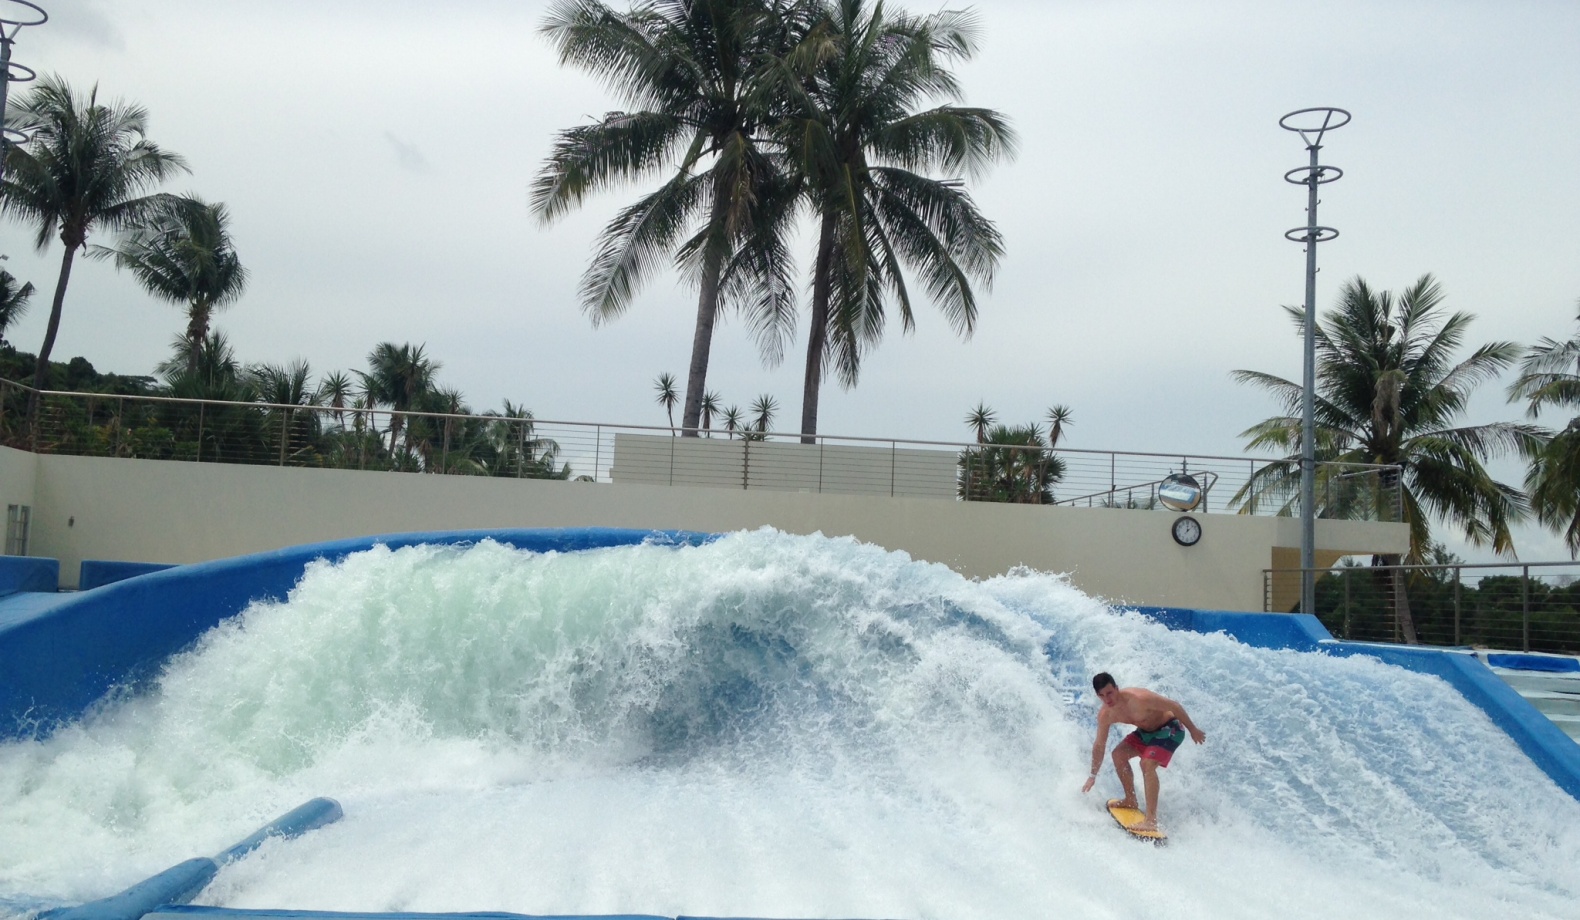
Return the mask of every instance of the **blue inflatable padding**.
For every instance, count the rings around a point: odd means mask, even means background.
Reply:
[[[1571,673],[1580,672],[1580,659],[1567,657],[1509,653],[1487,654],[1487,663],[1491,666],[1511,669],[1561,673]]]
[[[293,838],[309,831],[338,821],[343,815],[343,810],[337,801],[329,798],[314,798],[261,828],[245,839],[215,857],[215,862],[222,867],[240,858],[255,849],[270,837]]]
[[[1363,655],[1373,657],[1385,663],[1443,679],[1484,712],[1564,791],[1580,800],[1580,746],[1474,656],[1466,652],[1422,647],[1336,641],[1315,617],[1309,615],[1190,610],[1185,608],[1139,607],[1133,608],[1173,629],[1208,633],[1221,632],[1247,645],[1265,648],[1287,648],[1342,656]]]
[[[79,590],[87,590],[133,577],[174,567],[169,564],[103,560],[83,560],[80,565],[78,584]]]
[[[59,725],[79,717],[114,687],[135,685],[155,672],[160,664],[218,623],[244,610],[253,600],[284,600],[309,563],[321,559],[333,561],[380,544],[394,549],[421,544],[465,545],[488,539],[533,552],[566,552],[651,542],[691,546],[714,539],[714,535],[674,531],[580,528],[437,532],[375,536],[299,546],[269,552],[172,568],[77,593],[27,615],[0,617],[0,738],[45,736]]]
[[[676,920],[667,916],[639,914],[568,915],[550,915],[491,912],[418,913],[408,912],[351,912],[272,909],[232,909],[197,906],[172,906],[147,914],[145,920]]]
[[[1315,651],[1321,643],[1333,640],[1332,636],[1315,616],[1303,614],[1258,613],[1149,606],[1124,607],[1135,610],[1172,629],[1202,633],[1225,633],[1243,644],[1260,648],[1284,648],[1305,651]]]
[[[59,561],[55,559],[23,556],[0,555],[0,596],[31,592],[55,592],[59,590]]]
[[[44,912],[38,920],[135,920],[162,906],[184,904],[202,890],[217,873],[219,867],[214,860],[200,857],[185,861],[113,896],[78,906]]]

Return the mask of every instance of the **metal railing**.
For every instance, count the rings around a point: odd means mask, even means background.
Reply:
[[[1316,615],[1336,638],[1364,641],[1404,642],[1407,621],[1421,644],[1444,646],[1468,646],[1580,654],[1580,561],[1535,563],[1424,565],[1344,565],[1316,571]],[[1264,569],[1264,611],[1289,612],[1291,595],[1298,604],[1299,569]]]
[[[1173,473],[1192,473],[1209,484],[1196,511],[1288,515],[1298,510],[1288,461],[1237,457],[1042,448],[1030,446],[818,435],[809,445],[796,433],[711,429],[690,433],[662,426],[616,425],[464,413],[403,412],[381,409],[41,391],[37,425],[26,418],[31,388],[0,379],[0,443],[40,453],[466,475],[656,483],[755,489],[945,498],[958,500],[1162,510],[1157,488]],[[1327,516],[1388,521],[1401,519],[1394,467],[1323,464],[1321,504]]]

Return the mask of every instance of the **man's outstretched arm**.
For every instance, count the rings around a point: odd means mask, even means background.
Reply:
[[[1100,770],[1112,721],[1106,710],[1099,713],[1096,737],[1092,750],[1091,765],[1091,772],[1082,788],[1083,793],[1089,792],[1093,787]]]

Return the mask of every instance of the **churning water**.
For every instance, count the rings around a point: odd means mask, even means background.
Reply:
[[[640,546],[538,556],[495,544],[371,551],[311,567],[286,603],[256,605],[171,662],[150,692],[112,704],[46,740],[0,744],[0,909],[99,898],[192,855],[212,855],[310,796],[337,797],[347,818],[295,841],[273,841],[222,872],[200,903],[309,909],[948,918],[1133,917],[1137,908],[1168,917],[1390,917],[1425,907],[1438,917],[1580,917],[1580,803],[1562,793],[1480,712],[1440,681],[1360,659],[1250,649],[1224,637],[1174,632],[1080,594],[1058,576],[1024,572],[980,582],[851,540],[790,536],[764,529],[696,547]],[[1164,770],[1162,816],[1173,843],[1161,850],[1126,839],[1101,808],[1114,779],[1081,796],[1094,723],[1090,690],[1065,702],[1098,669],[1182,700],[1210,737]]]

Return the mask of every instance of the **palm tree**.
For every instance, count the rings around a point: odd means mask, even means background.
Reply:
[[[147,114],[143,107],[125,103],[100,104],[96,87],[82,101],[62,78],[47,75],[6,113],[7,123],[31,134],[27,144],[7,147],[4,181],[0,181],[0,210],[36,226],[35,247],[42,252],[57,233],[65,249],[43,342],[38,353],[29,413],[36,421],[37,393],[48,384],[48,360],[54,346],[75,255],[97,228],[115,231],[131,228],[159,210],[172,207],[177,199],[166,193],[144,194],[176,172],[188,169],[180,156],[164,151],[145,137]]]
[[[413,411],[434,386],[434,376],[442,365],[424,355],[424,346],[400,345],[386,342],[377,344],[368,357],[369,371],[360,375],[370,405],[387,405],[391,410],[389,451],[392,458],[396,456],[405,413]]]
[[[966,500],[1037,504],[1052,504],[1054,500],[1053,486],[1062,480],[1067,468],[1064,461],[1052,453],[1053,443],[1045,443],[1036,424],[1012,426],[994,424],[977,439],[980,447],[965,449],[958,459],[960,496]]]
[[[755,428],[757,433],[767,433],[778,408],[777,400],[770,394],[761,394],[753,404],[751,410],[755,417]]]
[[[669,173],[660,187],[619,212],[603,231],[580,290],[583,309],[597,323],[618,317],[664,255],[673,253],[685,276],[699,286],[699,298],[682,420],[684,434],[696,437],[714,326],[722,307],[735,303],[752,312],[752,325],[769,359],[782,342],[793,313],[793,285],[786,244],[794,192],[764,144],[775,114],[771,89],[775,57],[804,26],[806,4],[800,0],[650,0],[621,15],[598,0],[556,0],[541,28],[559,51],[560,60],[602,78],[636,110],[610,113],[596,123],[561,131],[532,188],[533,207],[543,221],[555,220],[593,193],[620,182]]]
[[[1069,407],[1061,404],[1049,408],[1046,417],[1049,421],[1048,444],[1050,449],[1057,447],[1062,437],[1065,427],[1071,424],[1072,413]]]
[[[973,428],[977,442],[981,443],[986,440],[987,432],[992,428],[996,421],[996,412],[991,408],[986,406],[984,402],[979,400],[978,406],[970,412],[964,422]]]
[[[1572,557],[1580,557],[1580,415],[1576,415],[1559,431],[1553,432],[1536,444],[1526,444],[1525,455],[1529,465],[1525,482],[1533,512],[1542,524],[1562,533]],[[1509,388],[1509,400],[1526,399],[1528,416],[1534,420],[1545,407],[1580,411],[1580,331],[1563,343],[1546,337],[1528,350],[1522,360],[1520,375]]]
[[[332,411],[338,424],[344,427],[344,412],[354,398],[354,386],[350,376],[343,371],[336,370],[326,375],[320,380],[316,399],[318,404],[328,406]]]
[[[818,224],[802,411],[803,442],[813,441],[823,371],[831,362],[844,386],[856,385],[863,351],[882,337],[886,301],[896,302],[905,332],[914,330],[914,317],[903,271],[914,271],[955,330],[966,338],[973,332],[978,307],[972,281],[989,286],[1003,250],[1001,236],[993,223],[982,216],[962,184],[961,173],[980,175],[993,161],[1012,155],[1016,139],[1005,118],[994,110],[946,104],[923,108],[934,99],[959,99],[959,86],[947,65],[975,54],[976,28],[972,15],[952,10],[919,17],[860,0],[837,0],[829,5],[824,33],[803,43],[790,67],[804,70],[791,110],[781,130],[808,190]]]
[[[26,312],[29,300],[35,289],[31,283],[17,284],[17,279],[7,271],[0,270],[0,343],[4,343],[4,332]]]
[[[724,426],[731,440],[733,440],[736,432],[743,429],[745,425],[743,411],[737,406],[732,405],[724,410],[723,416]]]
[[[1476,386],[1512,364],[1519,350],[1512,342],[1490,342],[1455,362],[1472,315],[1460,312],[1443,317],[1443,291],[1429,273],[1397,295],[1374,290],[1359,277],[1344,284],[1338,306],[1317,325],[1316,454],[1319,462],[1397,465],[1399,474],[1383,474],[1376,500],[1397,494],[1410,534],[1409,563],[1425,563],[1431,543],[1431,520],[1441,518],[1459,527],[1472,546],[1490,544],[1497,553],[1513,553],[1510,525],[1526,514],[1526,501],[1519,491],[1493,479],[1482,462],[1504,452],[1529,447],[1539,435],[1534,426],[1506,423],[1451,428]],[[1234,498],[1247,510],[1253,509],[1261,492],[1290,496],[1298,492],[1301,385],[1269,374],[1238,369],[1233,378],[1269,390],[1290,414],[1269,418],[1242,433],[1251,448],[1275,447],[1291,459],[1264,467]],[[1319,497],[1318,516],[1356,513],[1353,491],[1341,489]],[[1407,641],[1414,642],[1414,629],[1404,592],[1396,591],[1398,621]],[[1374,556],[1374,565],[1398,566],[1399,555]],[[1304,309],[1288,307],[1291,318],[1303,329]],[[1379,518],[1392,513],[1373,508]]]
[[[659,374],[654,383],[654,388],[657,393],[656,401],[664,407],[668,416],[670,428],[674,429],[673,409],[679,398],[676,388],[676,382],[672,374],[666,373]]]
[[[721,411],[721,399],[718,393],[710,390],[704,393],[701,409],[701,427],[706,432],[710,432],[707,436],[711,438],[711,424],[713,417]]]
[[[114,248],[100,248],[100,252],[113,256],[118,268],[130,270],[153,297],[184,306],[188,315],[189,366],[195,369],[213,312],[234,302],[243,292],[249,275],[239,260],[229,233],[229,213],[222,203],[210,204],[189,195],[177,207],[160,210],[145,223],[132,228]]]

